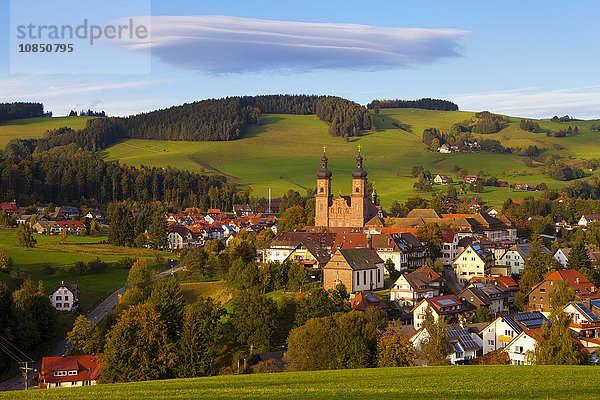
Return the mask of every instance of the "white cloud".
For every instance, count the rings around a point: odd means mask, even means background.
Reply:
[[[353,69],[372,70],[409,67],[420,64],[433,62],[441,58],[459,56],[457,43],[470,32],[456,29],[394,28],[352,24],[330,23],[312,23],[255,19],[225,16],[156,16],[151,19],[151,43],[125,43],[127,49],[134,51],[151,51],[152,55],[169,64],[215,74],[272,71],[286,71],[303,72],[318,69]]]
[[[537,118],[551,117],[555,115],[561,116],[566,114],[579,118],[591,119],[600,118],[600,84],[582,87],[558,89],[545,91],[538,87],[507,90],[503,91],[453,95],[449,98],[458,104],[462,110],[488,110],[509,115]]]

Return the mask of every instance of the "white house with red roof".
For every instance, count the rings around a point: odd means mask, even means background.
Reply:
[[[596,222],[600,221],[600,215],[596,214],[585,214],[584,213],[578,222],[578,225],[582,226],[586,226],[590,223]]]
[[[65,387],[88,386],[95,385],[100,372],[99,361],[103,355],[82,355],[78,356],[43,357],[42,364],[39,374],[38,380],[40,389],[47,388],[47,389]]]

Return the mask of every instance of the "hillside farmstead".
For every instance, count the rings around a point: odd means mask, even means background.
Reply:
[[[96,385],[96,380],[99,374],[99,367],[98,363],[102,355],[83,355],[79,356],[43,357],[42,364],[39,374],[39,385],[40,389],[45,388],[49,389],[54,388],[84,386]]]

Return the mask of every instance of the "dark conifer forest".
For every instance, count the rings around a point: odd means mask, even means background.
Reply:
[[[446,100],[426,98],[415,100],[401,100],[397,99],[393,100],[374,100],[366,106],[368,109],[399,108],[414,108],[430,110],[451,111],[458,111],[459,109],[458,105],[450,101]]]

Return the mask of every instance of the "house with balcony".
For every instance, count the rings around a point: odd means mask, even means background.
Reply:
[[[550,324],[550,322],[541,312],[535,311],[533,312],[519,313],[500,316],[487,325],[481,332],[483,341],[483,355],[492,351],[505,348],[511,342],[524,330],[540,328],[544,323]]]
[[[427,266],[423,266],[412,273],[406,273],[400,276],[393,285],[390,290],[390,301],[395,301],[400,305],[406,307],[413,307],[417,302],[423,298],[432,298],[440,295],[445,282],[439,273]]]

